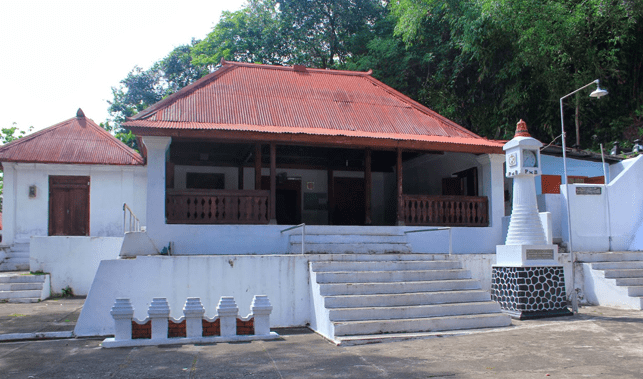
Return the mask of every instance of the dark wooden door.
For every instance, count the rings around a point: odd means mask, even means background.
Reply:
[[[276,217],[278,225],[295,225],[301,223],[301,204],[302,200],[301,191],[301,179],[291,180],[278,181],[276,185]],[[270,176],[262,176],[262,180],[261,184],[262,190],[270,190]]]
[[[335,177],[333,186],[334,196],[334,207],[332,215],[334,225],[364,225],[365,219],[365,192],[364,179],[360,178],[353,178]]]
[[[49,176],[49,230],[48,234],[51,236],[89,236],[89,199],[90,177],[86,176]]]

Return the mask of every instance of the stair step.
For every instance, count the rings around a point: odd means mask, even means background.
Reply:
[[[324,283],[363,283],[386,282],[424,281],[429,280],[462,279],[472,279],[469,270],[459,270],[444,270],[394,271],[374,272],[364,271],[342,272],[323,272],[317,273],[317,282],[321,284]]]
[[[316,272],[335,272],[358,271],[388,271],[411,270],[424,270],[447,269],[460,269],[462,264],[458,261],[371,261],[356,261],[350,262],[328,261],[321,261],[319,262],[313,262],[311,268]]]
[[[18,252],[29,252],[30,244],[31,243],[14,243],[11,247],[11,251]]]
[[[41,301],[42,300],[38,297],[28,297],[24,298],[18,298],[2,299],[9,303],[37,303]]]
[[[392,320],[374,320],[333,322],[336,336],[367,335],[367,334],[423,332],[453,330],[507,326],[511,325],[511,320],[509,316],[501,313],[488,314],[438,317]]]
[[[31,254],[27,251],[10,251],[5,255],[10,258],[22,258],[29,259],[30,255]]]
[[[643,269],[643,261],[615,261],[611,262],[601,262],[591,263],[591,267],[596,270],[619,269]]]
[[[463,291],[428,292],[418,293],[360,295],[350,295],[328,296],[324,298],[324,304],[327,309],[332,308],[350,308],[408,306],[470,302],[490,301],[490,294],[482,290],[467,290]]]
[[[643,261],[643,252],[617,252],[595,253],[584,253],[580,252],[576,253],[576,257],[577,261],[586,262],[602,262],[625,261]]]
[[[478,281],[471,279],[458,279],[454,280],[416,281],[385,283],[387,282],[375,283],[329,283],[320,285],[321,296],[363,294],[390,294],[414,292],[427,292],[457,290],[480,289],[481,285]]]
[[[500,313],[501,311],[498,304],[490,301],[485,302],[474,302],[434,305],[426,305],[395,307],[346,308],[342,309],[329,309],[329,316],[331,321],[383,320],[416,318],[437,317],[491,313]]]
[[[410,252],[411,250],[408,244],[380,243],[340,243],[336,244],[322,243],[306,243],[305,248],[305,253],[332,254],[352,253],[367,254],[398,253]],[[301,251],[301,242],[290,242],[290,250],[293,252],[297,252]]]
[[[643,269],[611,269],[607,270],[604,270],[605,278],[636,278],[643,277]]]
[[[360,254],[356,253],[354,254],[335,254],[329,255],[330,259],[324,262],[331,262],[340,261],[344,262],[351,261],[368,261],[372,262],[379,261],[432,261],[453,260],[448,254],[432,254],[410,253],[398,253]]]
[[[643,286],[643,278],[637,277],[635,278],[616,278],[616,285],[619,286]]]
[[[37,298],[41,296],[41,290],[22,290],[20,291],[0,291],[0,300],[19,298],[31,298],[35,297]]]
[[[26,283],[0,283],[0,291],[12,291],[33,290],[41,290],[44,283],[38,282],[28,282]]]
[[[392,243],[407,244],[407,239],[405,235],[365,234],[344,234],[340,235],[332,234],[305,234],[305,244],[313,243],[316,244],[344,244],[367,243]],[[291,234],[289,239],[291,243],[301,243],[301,235]]]
[[[0,271],[22,271],[29,270],[30,266],[28,261],[20,260],[17,261],[12,259],[5,259],[7,260],[3,261],[1,266],[0,267]]]
[[[8,274],[0,273],[0,283],[45,283],[45,275],[31,275],[27,273],[25,274]]]

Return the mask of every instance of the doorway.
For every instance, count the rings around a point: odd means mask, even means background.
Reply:
[[[334,202],[332,214],[332,221],[333,225],[364,225],[365,221],[365,187],[363,178],[333,177],[333,198]]]
[[[292,179],[281,177],[279,177],[276,184],[276,213],[277,223],[281,225],[295,225],[301,223],[301,179]],[[261,185],[261,190],[270,190],[270,176],[262,176]]]
[[[49,176],[49,226],[48,235],[53,236],[89,236],[89,202],[90,176]]]

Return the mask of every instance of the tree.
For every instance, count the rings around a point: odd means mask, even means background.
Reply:
[[[20,130],[15,122],[14,122],[11,127],[1,129],[0,138],[0,143],[3,145],[21,138],[26,135],[27,132],[31,132],[33,130],[33,126],[30,126],[27,131]],[[3,188],[3,172],[0,176],[0,213],[2,212]]]

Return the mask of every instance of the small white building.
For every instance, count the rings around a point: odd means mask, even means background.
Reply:
[[[56,273],[52,278],[52,292],[58,292],[67,285],[78,295],[86,295],[100,260],[117,258],[123,236],[123,203],[128,204],[144,224],[146,212],[145,190],[147,174],[142,156],[118,140],[90,119],[79,109],[75,117],[0,147],[0,160],[4,174],[3,213],[4,218],[2,243],[5,247],[6,258],[0,262],[0,271],[26,270]],[[12,251],[22,251],[30,249],[32,253],[29,260],[19,254],[12,260]]]

